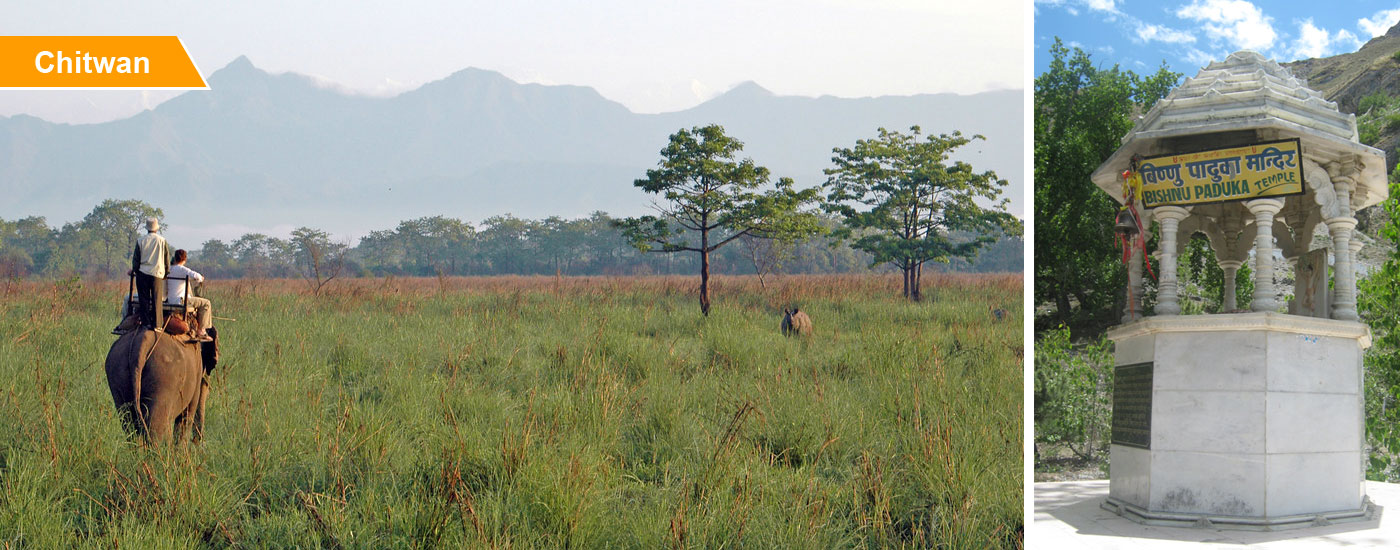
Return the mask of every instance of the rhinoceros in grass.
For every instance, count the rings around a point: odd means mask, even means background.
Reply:
[[[802,336],[807,337],[812,335],[813,326],[810,318],[806,313],[801,311],[797,307],[790,310],[784,309],[785,314],[781,325],[782,333],[786,336]]]

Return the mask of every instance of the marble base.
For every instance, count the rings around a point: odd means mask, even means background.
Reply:
[[[1370,344],[1369,329],[1360,323],[1263,312],[1239,314],[1150,317],[1111,329],[1108,337],[1116,342],[1115,360],[1118,365],[1153,363],[1150,443],[1146,449],[1114,444],[1110,451],[1110,498],[1104,507],[1131,519],[1175,525],[1208,522],[1216,526],[1274,529],[1313,522],[1364,519],[1367,508],[1364,487],[1364,402],[1362,394],[1362,350]]]
[[[1364,499],[1360,508],[1353,510],[1271,517],[1248,517],[1205,514],[1153,512],[1108,496],[1100,507],[1132,521],[1146,525],[1169,527],[1189,527],[1211,529],[1223,529],[1273,531],[1325,526],[1343,523],[1369,521],[1375,517],[1376,508],[1368,499]]]

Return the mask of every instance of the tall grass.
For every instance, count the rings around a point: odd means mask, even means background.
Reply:
[[[786,277],[762,289],[755,279],[721,277],[711,317],[700,316],[691,278],[510,278],[347,281],[314,298],[296,281],[230,281],[210,289],[216,315],[238,319],[220,323],[223,361],[212,377],[205,442],[201,446],[142,448],[122,433],[102,370],[121,285],[22,283],[0,299],[0,432],[0,548],[182,548],[201,547],[403,548],[470,547],[667,548],[1020,547],[1022,534],[1020,277],[956,276],[935,280],[921,305],[901,302],[892,277]],[[810,341],[779,334],[780,308],[794,304],[809,312],[817,329]],[[994,322],[987,307],[1008,307],[1011,321]]]

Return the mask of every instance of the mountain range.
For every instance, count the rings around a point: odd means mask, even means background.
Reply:
[[[438,214],[474,222],[505,212],[528,218],[583,216],[596,209],[623,216],[647,212],[651,199],[631,184],[657,163],[668,135],[681,128],[717,123],[746,144],[743,155],[804,187],[821,184],[834,147],[853,147],[855,140],[877,136],[877,127],[904,130],[919,124],[926,134],[959,131],[988,138],[966,146],[956,156],[1007,180],[1014,215],[1023,213],[1023,93],[1019,91],[856,98],[778,96],[750,81],[687,111],[640,115],[584,86],[519,84],[495,72],[470,68],[393,97],[370,97],[336,90],[296,73],[268,74],[242,56],[208,77],[210,90],[188,92],[129,118],[96,124],[57,124],[21,114],[0,120],[0,219],[42,214],[53,222],[76,220],[105,198],[137,198],[164,209],[169,224],[190,239],[237,237],[223,233],[309,226],[348,236],[391,227],[406,219]]]

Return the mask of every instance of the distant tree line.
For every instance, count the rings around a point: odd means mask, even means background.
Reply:
[[[341,276],[604,275],[695,274],[699,263],[693,255],[644,253],[632,246],[609,214],[598,212],[575,220],[555,216],[536,221],[507,215],[494,216],[475,224],[442,215],[403,221],[397,227],[373,231],[355,243],[335,242],[325,231],[301,227],[286,239],[253,232],[229,241],[214,239],[199,244],[172,242],[173,247],[190,249],[191,266],[212,278],[312,277],[318,263],[343,261]],[[139,200],[106,200],[81,220],[53,227],[41,215],[12,220],[0,219],[0,278],[89,276],[115,278],[124,276],[139,228],[149,215],[164,218],[163,211]],[[745,239],[712,255],[715,272],[727,274],[784,273],[856,273],[871,270],[872,256],[832,237],[820,236],[788,244]],[[949,270],[967,272],[1017,272],[1022,270],[1022,240],[1016,236],[1001,236],[971,261],[955,258],[946,266]],[[840,223],[836,215],[821,214],[819,223],[834,230]],[[975,234],[953,234],[954,240],[974,241]],[[893,269],[886,265],[875,268],[884,271]]]

